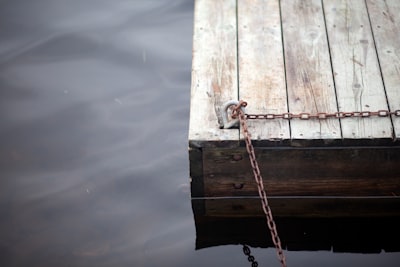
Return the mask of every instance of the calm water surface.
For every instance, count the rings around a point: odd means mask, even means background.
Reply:
[[[1,0],[0,6],[0,266],[230,266],[250,266],[241,251],[241,247],[232,245],[195,250],[196,233],[188,188],[189,177],[187,147],[187,132],[189,115],[193,4],[191,0],[84,0]],[[398,266],[400,259],[399,253],[362,254],[300,251],[287,253],[289,266]],[[261,266],[278,266],[274,249],[253,248],[253,252]]]

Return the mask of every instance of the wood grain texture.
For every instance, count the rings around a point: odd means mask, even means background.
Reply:
[[[289,111],[294,113],[305,112],[311,113],[324,112],[333,112],[337,111],[337,106],[331,67],[328,44],[325,29],[324,19],[321,1],[317,0],[281,0],[282,24],[285,58]],[[341,133],[339,121],[335,120],[327,120],[323,121],[311,120],[293,120],[291,123],[291,139],[341,139]]]
[[[400,196],[400,190],[400,147],[377,147],[373,148],[367,147],[353,147],[351,148],[313,148],[267,149],[259,148],[255,150],[260,169],[264,179],[264,185],[269,196],[357,196],[361,197],[380,196]],[[204,149],[203,154],[204,197],[258,196],[257,190],[248,156],[245,149]]]
[[[191,96],[191,108],[189,130],[189,142],[192,147],[227,145],[231,143],[238,145],[239,133],[237,129],[220,130],[220,109],[224,102],[238,98],[237,73],[236,21],[236,0],[217,1],[211,0],[195,1],[192,73]]]
[[[347,112],[352,111],[367,111],[388,110],[387,101],[379,66],[378,60],[371,31],[367,10],[364,0],[340,1],[342,0],[323,0],[326,19],[326,25],[329,42],[337,96],[339,111]],[[392,138],[392,124],[390,118],[370,117],[372,118],[347,118],[341,120],[341,125],[343,138],[350,139],[377,139]]]
[[[203,159],[202,150],[199,148],[189,148],[189,157],[190,169],[191,191],[191,196],[194,197],[203,197],[204,195],[204,185],[203,164]]]
[[[195,6],[189,144],[191,186],[194,215],[217,217],[251,217],[263,216],[248,156],[238,129],[220,130],[220,109],[225,101],[241,98],[248,102],[247,113],[309,113],[347,111],[376,111],[381,109],[400,110],[400,2],[395,0],[356,0],[352,1],[322,0],[197,0]],[[400,146],[400,117],[355,119],[299,120],[249,121],[250,130],[270,203],[276,216],[305,217],[400,216]]]
[[[307,218],[322,218],[345,217],[357,217],[400,216],[400,199],[397,197],[361,199],[363,198],[325,198],[321,197],[317,198],[285,198],[273,197],[269,199],[269,203],[274,216],[279,217],[289,217],[294,218],[298,217]],[[250,217],[265,216],[262,210],[260,198],[218,198],[214,199],[204,199],[205,216],[226,217]]]
[[[379,59],[384,82],[388,99],[389,106],[392,111],[400,109],[400,2],[397,0],[382,0],[378,1],[366,0],[367,5],[372,27],[371,26],[375,39],[375,43]],[[392,117],[394,128],[394,137],[398,139],[400,138],[400,117]]]
[[[245,112],[252,114],[283,113],[288,112],[283,53],[281,30],[279,0],[273,0],[269,1],[261,0],[238,0],[238,26],[239,92],[239,98],[249,102]],[[252,134],[252,139],[260,145],[260,142],[274,141],[285,139],[290,139],[290,135],[289,122],[284,120],[259,120],[249,122],[249,128]]]

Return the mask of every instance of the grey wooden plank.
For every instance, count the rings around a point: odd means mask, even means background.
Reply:
[[[396,0],[382,0],[378,1],[366,0],[367,5],[375,41],[375,43],[379,59],[389,105],[391,111],[400,110],[400,1]],[[394,128],[394,138],[399,139],[400,137],[400,117],[396,117],[392,117]]]
[[[281,30],[279,0],[273,0],[269,1],[261,0],[238,0],[238,44],[239,76],[239,98],[249,102],[245,112],[252,114],[285,113],[288,112],[283,53]],[[289,122],[285,120],[257,120],[255,121],[249,121],[249,129],[252,134],[252,138],[259,145],[284,139],[290,139],[290,135]]]
[[[337,112],[337,106],[333,80],[328,46],[321,1],[317,0],[281,0],[282,23],[288,96],[289,111],[295,113],[307,112],[307,113],[330,112]],[[323,120],[325,121],[311,120],[291,120],[291,139],[306,139],[310,140],[323,139],[341,139],[341,131],[339,121],[335,119]]]
[[[189,142],[192,147],[200,147],[210,145],[222,145],[237,144],[239,137],[239,133],[237,129],[220,129],[220,109],[224,102],[238,97],[237,74],[236,20],[236,0],[215,1],[213,0],[200,0],[195,2],[192,73],[190,121],[189,126]]]
[[[343,112],[388,110],[386,96],[380,71],[367,11],[364,0],[340,1],[342,0],[323,0],[324,8],[333,70],[339,110]],[[392,135],[392,124],[389,117],[372,117],[368,118],[347,118],[341,120],[341,125],[343,138],[350,139],[377,139],[386,138],[391,139]]]

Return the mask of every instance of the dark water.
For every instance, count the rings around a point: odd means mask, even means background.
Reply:
[[[192,26],[193,18],[193,1],[185,0],[34,0],[1,0],[0,6],[0,266],[250,266],[241,251],[241,247],[232,245],[195,250],[196,235],[188,188],[187,130],[189,115]],[[400,254],[383,252],[370,254],[298,251],[286,253],[289,266],[399,266]],[[274,249],[253,248],[253,252],[261,266],[278,266]]]

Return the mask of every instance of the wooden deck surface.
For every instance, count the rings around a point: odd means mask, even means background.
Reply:
[[[396,0],[354,0],[350,1],[334,0],[227,0],[223,1],[197,0],[196,5],[194,31],[191,107],[189,139],[192,147],[237,145],[240,135],[239,131],[220,129],[220,110],[223,103],[232,99],[242,99],[248,102],[247,113],[258,114],[291,112],[302,113],[396,110],[400,110],[400,2]],[[262,146],[271,141],[274,145],[306,142],[309,146],[330,141],[344,141],[348,145],[372,142],[376,144],[377,140],[396,141],[400,136],[400,117],[393,117],[354,118],[319,120],[286,120],[252,121],[250,125],[254,140],[263,140]]]
[[[197,199],[205,213],[224,216],[260,214],[259,207],[254,209],[253,202],[245,199],[258,195],[240,129],[222,129],[221,108],[226,101],[243,99],[247,102],[246,113],[252,114],[285,113],[307,113],[400,110],[400,0],[251,0],[196,0],[195,5],[191,98],[191,110],[189,130],[190,169],[192,182],[192,197]],[[313,216],[318,213],[327,216],[317,208],[339,204],[346,209],[335,213],[341,216],[352,213],[344,207],[357,202],[360,214],[368,215],[380,213],[392,216],[400,207],[400,115],[387,117],[347,118],[331,118],[324,120],[277,119],[271,120],[249,120],[248,124],[268,193],[277,200],[278,206],[282,207],[279,197],[295,206],[287,206],[287,214],[295,213],[300,215],[307,211]],[[369,202],[380,203],[372,211],[358,201],[364,198]],[[245,201],[239,205],[231,203],[237,203],[242,196]],[[391,208],[386,212],[380,208],[386,205]]]

